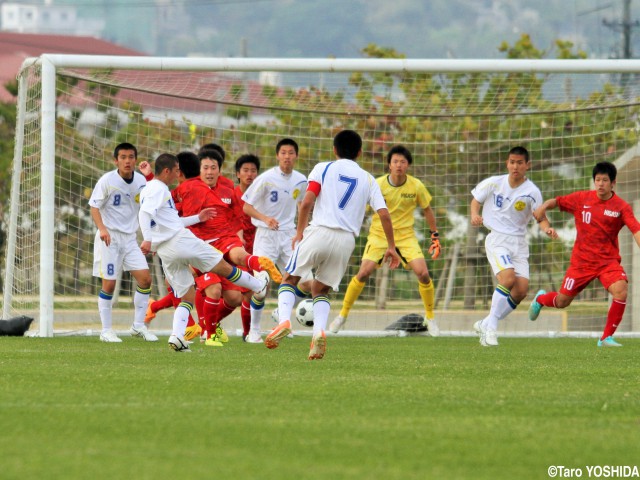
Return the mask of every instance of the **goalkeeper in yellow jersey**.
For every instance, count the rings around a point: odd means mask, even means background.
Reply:
[[[431,243],[429,252],[434,260],[440,255],[440,246],[434,213],[430,205],[432,197],[422,182],[407,173],[412,163],[412,156],[410,151],[402,145],[395,145],[387,154],[389,173],[376,179],[381,189],[391,216],[396,244],[396,250],[400,257],[405,268],[413,270],[418,279],[419,291],[425,310],[425,324],[431,336],[439,336],[439,328],[434,318],[434,289],[422,250],[414,230],[414,212],[417,207],[421,208],[431,231]],[[360,268],[356,276],[352,278],[348,286],[340,313],[330,325],[330,331],[336,333],[343,327],[353,305],[361,293],[369,277],[381,264],[387,245],[379,216],[374,213]]]

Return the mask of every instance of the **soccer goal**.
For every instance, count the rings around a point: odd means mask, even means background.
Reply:
[[[51,336],[56,331],[99,328],[96,298],[100,283],[91,276],[94,229],[86,202],[97,179],[114,165],[111,158],[114,145],[126,141],[137,146],[140,160],[153,160],[159,153],[192,150],[214,141],[227,150],[223,173],[235,180],[234,161],[247,152],[259,155],[263,170],[275,164],[274,146],[283,137],[292,137],[301,145],[297,169],[307,174],[316,162],[332,159],[332,137],[344,127],[358,131],[365,140],[361,165],[377,177],[386,173],[386,152],[395,144],[405,144],[414,155],[410,173],[422,180],[430,191],[443,246],[441,258],[427,262],[436,287],[436,316],[444,333],[469,335],[474,321],[486,315],[495,283],[483,251],[484,229],[469,226],[470,190],[486,176],[504,173],[508,149],[523,144],[532,155],[529,177],[539,186],[545,198],[591,187],[591,169],[597,161],[611,160],[619,169],[617,192],[640,213],[639,85],[640,60],[475,60],[171,58],[45,55],[25,62],[19,77],[18,118],[9,215],[4,225],[8,238],[5,258],[3,316],[30,313],[37,318],[40,336]],[[538,288],[557,289],[569,260],[575,232],[569,216],[554,210],[549,216],[562,238],[551,242],[532,224],[529,231],[531,273],[529,298],[501,325],[502,335],[595,335],[604,325],[609,298],[599,284],[592,284],[567,311],[545,309],[536,323],[525,320],[528,303]],[[403,315],[424,312],[413,272],[381,269],[371,278],[351,313],[347,330],[379,333]],[[640,334],[640,281],[640,255],[628,230],[619,237],[623,262],[631,281],[626,317],[619,331],[626,335]],[[332,317],[338,313],[347,283],[357,271],[368,232],[366,222],[339,293],[332,295]],[[118,291],[118,306],[130,312],[131,280],[124,273]],[[154,295],[162,294],[163,282],[156,260],[148,258],[154,272]],[[416,233],[421,238],[428,238],[428,226],[416,211]]]

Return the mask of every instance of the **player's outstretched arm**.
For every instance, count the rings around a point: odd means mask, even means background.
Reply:
[[[470,209],[470,217],[471,225],[478,227],[483,225],[483,219],[480,213],[482,205],[475,198],[471,200]]]
[[[423,210],[423,213],[425,220],[429,226],[430,232],[430,239],[431,241],[429,247],[428,252],[434,260],[438,258],[441,252],[441,247],[439,239],[439,234],[437,229],[435,215],[430,205]]]
[[[303,233],[309,222],[310,215],[316,200],[316,195],[313,191],[307,190],[305,196],[300,204],[298,211],[298,218],[296,234],[292,240],[292,248],[295,248],[297,243],[301,241],[303,237]]]
[[[111,242],[110,235],[104,223],[99,209],[95,207],[91,207],[91,216],[96,226],[100,233],[100,238],[108,247]]]
[[[267,225],[269,229],[278,230],[279,226],[278,221],[274,218],[263,214],[257,210],[254,206],[250,204],[245,202],[243,208],[243,212],[247,215],[263,222]]]
[[[557,207],[557,202],[555,198],[553,198],[546,201],[532,213],[534,217],[538,222],[543,222],[546,218],[546,211]]]
[[[388,247],[385,253],[383,261],[387,262],[388,260],[390,268],[394,269],[398,267],[400,263],[400,257],[396,251],[395,240],[393,230],[392,221],[388,209],[383,208],[378,210],[377,210],[386,239],[388,243]]]
[[[149,181],[154,178],[154,176],[152,168],[149,162],[147,161],[143,161],[138,165],[139,170],[145,178],[148,182]]]

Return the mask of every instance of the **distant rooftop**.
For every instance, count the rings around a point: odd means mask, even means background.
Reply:
[[[73,54],[145,56],[143,53],[102,40],[93,37],[83,36],[28,34],[0,32],[0,101],[7,102],[14,102],[15,98],[3,86],[8,82],[15,79],[24,60],[30,57],[37,57],[46,53]]]

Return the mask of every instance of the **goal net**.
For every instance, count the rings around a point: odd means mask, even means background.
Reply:
[[[591,169],[598,161],[609,160],[619,168],[616,192],[640,213],[639,87],[635,74],[640,68],[638,61],[516,60],[490,61],[434,60],[177,59],[48,55],[26,62],[21,73],[10,213],[5,226],[8,238],[5,265],[4,318],[23,313],[35,315],[42,337],[58,332],[98,330],[100,325],[97,307],[98,279],[91,277],[94,231],[87,200],[99,176],[113,168],[112,151],[120,141],[136,144],[140,160],[153,160],[159,153],[194,150],[206,143],[217,142],[227,151],[222,173],[235,181],[234,161],[245,152],[260,156],[263,171],[275,164],[275,144],[289,136],[301,145],[296,169],[307,175],[315,163],[332,159],[332,137],[344,127],[358,131],[365,140],[360,164],[377,177],[387,172],[386,153],[393,145],[404,144],[415,158],[409,173],[423,181],[430,192],[443,248],[440,258],[427,262],[436,290],[436,317],[444,334],[471,335],[473,322],[487,315],[495,282],[484,253],[485,229],[469,226],[470,190],[485,177],[505,173],[508,149],[521,144],[532,154],[529,175],[546,198],[592,187]],[[595,335],[605,324],[609,295],[596,281],[566,310],[544,309],[537,323],[526,320],[528,303],[538,289],[558,290],[568,263],[575,235],[572,217],[555,210],[548,216],[562,238],[552,242],[532,222],[528,234],[531,272],[529,297],[500,326],[502,335]],[[381,332],[405,314],[424,312],[413,271],[381,269],[371,277],[352,310],[346,328],[350,332]],[[626,229],[619,235],[623,264],[631,281],[627,310],[619,332],[629,335],[640,332],[640,306],[636,306],[640,260],[631,235]],[[127,329],[132,319],[132,279],[124,272],[116,292],[114,322]],[[369,229],[366,221],[339,292],[332,295],[332,318],[339,313],[347,283],[357,272]],[[164,285],[157,259],[148,258],[154,277],[154,297],[164,294]],[[415,211],[415,231],[427,250],[429,231],[420,211]],[[263,317],[263,331],[274,326],[269,314],[277,302],[274,288]],[[158,317],[157,329],[170,326],[170,312]],[[239,312],[224,321],[230,326],[239,325]]]

